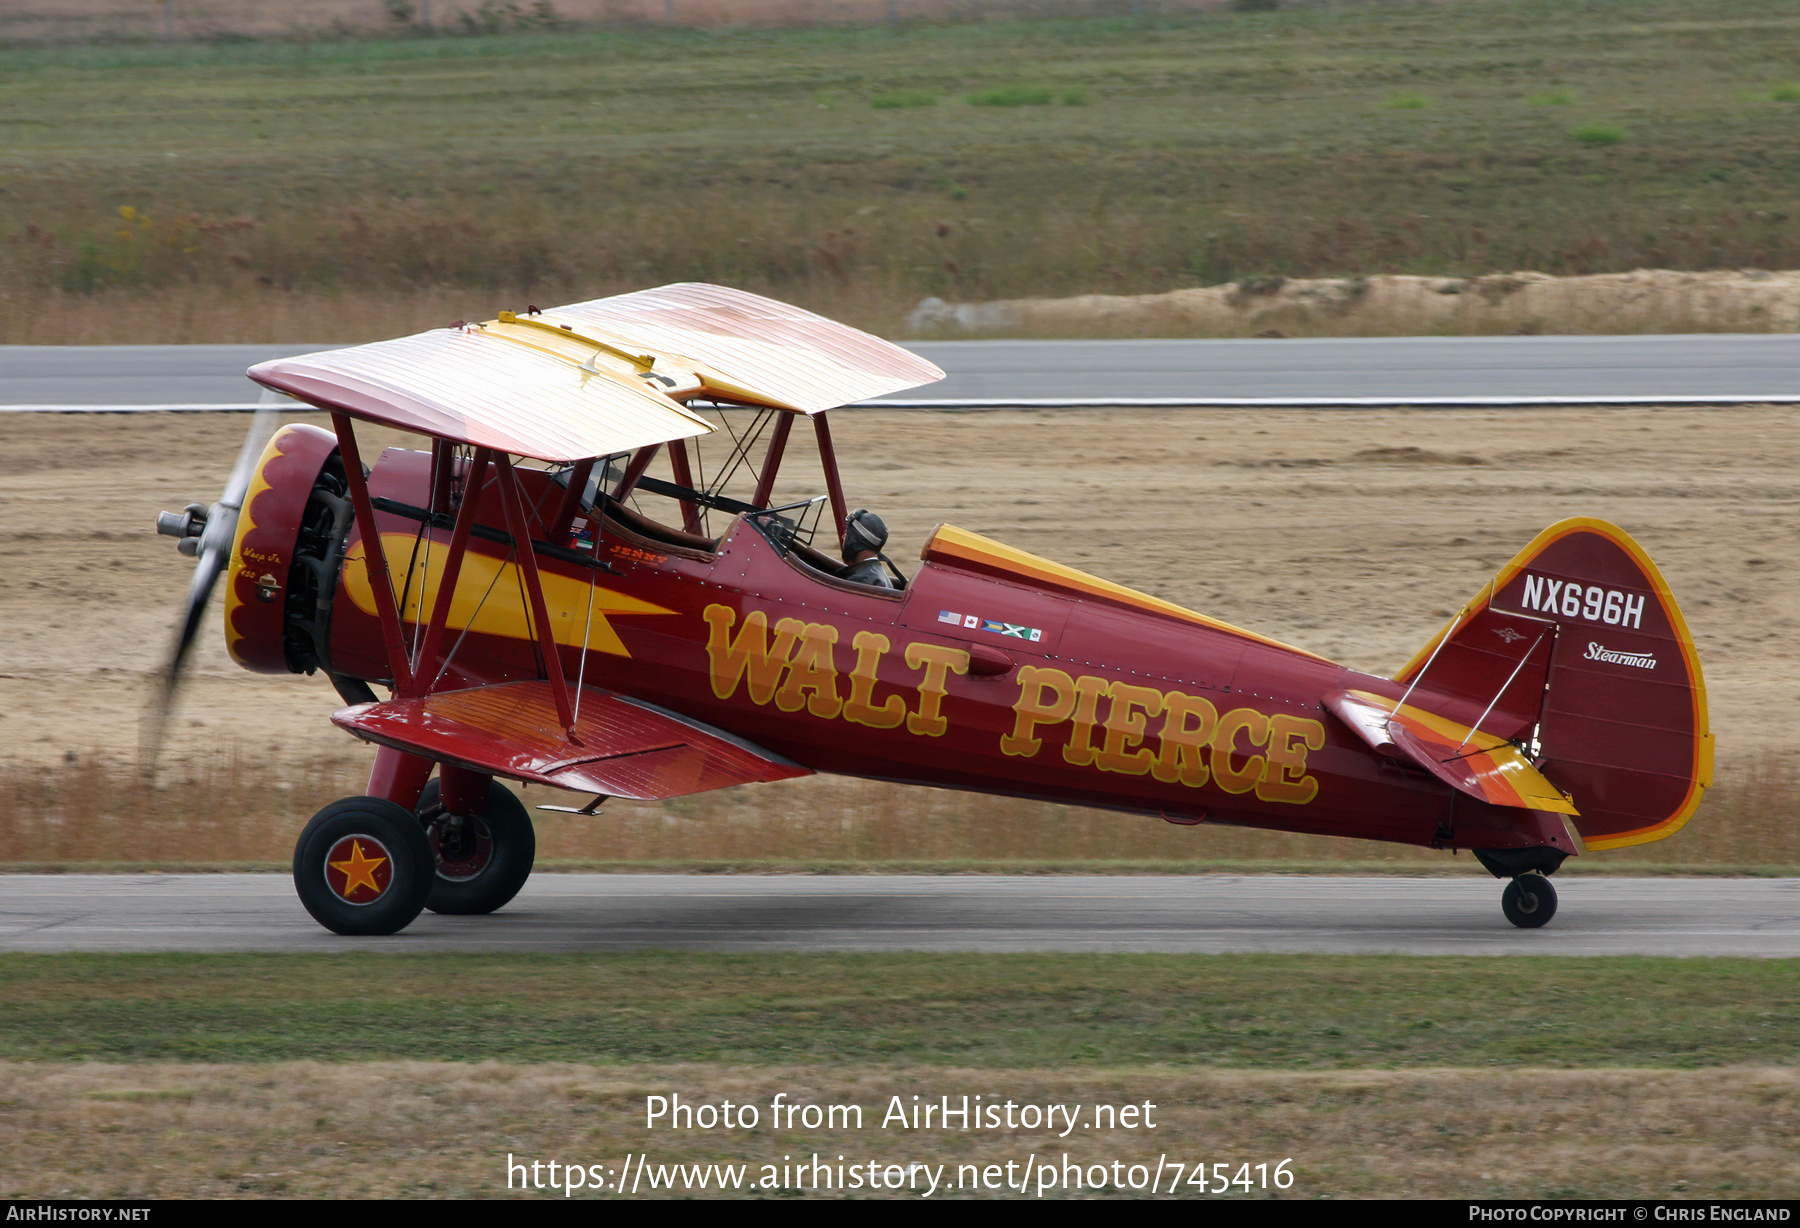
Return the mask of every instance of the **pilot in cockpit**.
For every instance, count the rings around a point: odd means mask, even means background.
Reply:
[[[852,582],[880,588],[897,589],[902,584],[881,552],[888,538],[888,530],[881,518],[870,510],[858,509],[846,517],[842,556],[847,566],[842,578]]]

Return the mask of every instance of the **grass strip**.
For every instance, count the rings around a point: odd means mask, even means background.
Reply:
[[[1468,1068],[1429,1070],[987,1069],[795,1064],[588,1065],[408,1061],[319,1063],[0,1063],[0,1097],[10,1135],[0,1158],[0,1197],[505,1197],[508,1156],[597,1165],[615,1180],[624,1154],[647,1154],[659,1179],[642,1181],[637,1197],[701,1196],[667,1177],[669,1164],[750,1166],[737,1196],[843,1198],[843,1188],[786,1188],[769,1165],[800,1157],[945,1165],[932,1199],[1004,1196],[961,1167],[1026,1160],[1082,1164],[1145,1163],[1128,1188],[1046,1189],[1044,1197],[1140,1197],[1160,1155],[1183,1169],[1164,1177],[1157,1196],[1200,1197],[1194,1164],[1289,1161],[1295,1181],[1286,1189],[1209,1186],[1206,1197],[1791,1199],[1800,1175],[1790,1124],[1800,1115],[1800,1072],[1789,1066],[1691,1070]],[[1069,1105],[1084,1128],[903,1130],[881,1126],[892,1097]],[[645,1096],[677,1093],[684,1102],[759,1106],[756,1129],[645,1129]],[[864,1123],[774,1124],[771,1106],[778,1095],[803,1104],[861,1106]],[[1096,1105],[1155,1104],[1154,1130],[1093,1127]],[[560,1190],[521,1191],[516,1180],[511,1196],[564,1199]],[[617,1187],[575,1196],[616,1199]],[[882,1193],[918,1200],[924,1189]]]
[[[6,193],[0,200],[0,286],[42,311],[39,297],[189,287],[196,304],[221,294],[464,289],[455,312],[693,277],[767,289],[884,329],[921,294],[968,300],[1035,294],[1142,292],[1236,280],[1252,295],[1273,276],[1795,267],[1800,219],[1790,204],[1800,148],[1792,139],[1800,15],[1787,0],[1591,0],[1577,5],[1491,0],[1473,25],[1463,5],[1356,5],[1087,21],[1017,20],[856,30],[589,30],[476,39],[362,39],[132,46],[0,47]],[[372,308],[340,329],[391,336],[391,314]]]
[[[827,954],[642,953],[591,955],[0,955],[0,1060],[236,1061],[418,1059],[534,1061],[792,1063],[1110,1068],[1151,1065],[1269,1068],[1573,1066],[1691,1067],[1745,1063],[1790,1065],[1800,1056],[1800,983],[1793,960],[1511,957]]]
[[[680,859],[636,860],[560,859],[537,862],[535,873],[680,874],[938,875],[950,874],[1171,876],[1219,874],[1433,877],[1458,877],[1484,873],[1466,861],[1436,863],[1405,860],[1333,861],[1265,859],[1247,860],[1052,860],[968,859],[882,860],[796,859],[714,860]],[[206,861],[202,862],[50,861],[0,864],[0,874],[290,873],[289,861]],[[1800,866],[1785,864],[1715,865],[1624,861],[1568,864],[1558,873],[1563,877],[1671,877],[1800,878]]]

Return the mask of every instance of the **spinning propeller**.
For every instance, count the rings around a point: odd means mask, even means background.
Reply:
[[[166,667],[160,675],[160,684],[147,706],[141,759],[147,768],[153,771],[168,718],[173,710],[184,667],[218,580],[229,566],[239,515],[258,461],[270,435],[274,408],[288,399],[264,391],[220,500],[209,506],[191,502],[180,513],[160,512],[156,522],[157,533],[176,538],[178,552],[196,559],[197,563]]]

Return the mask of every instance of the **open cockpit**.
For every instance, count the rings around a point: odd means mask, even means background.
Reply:
[[[717,423],[713,446],[704,449],[700,439],[679,440],[551,469],[547,477],[560,490],[569,515],[556,517],[574,549],[592,553],[606,537],[638,549],[706,562],[713,560],[733,521],[742,516],[795,569],[821,583],[861,593],[902,593],[908,577],[886,556],[887,528],[879,516],[862,508],[847,512],[826,414],[802,415],[789,411],[721,403],[690,403],[688,407]],[[807,484],[806,451],[816,456],[825,493],[781,503],[773,502],[779,477],[789,490],[804,489]],[[793,424],[799,417],[810,417],[813,438],[806,447],[794,438]]]

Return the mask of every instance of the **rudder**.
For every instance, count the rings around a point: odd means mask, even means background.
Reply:
[[[1644,843],[1670,836],[1688,820],[1711,782],[1712,748],[1703,675],[1686,623],[1655,564],[1625,532],[1603,521],[1583,518],[1561,521],[1540,533],[1400,673],[1395,679],[1464,712],[1463,719],[1499,736],[1531,741],[1542,775],[1571,796],[1580,813],[1575,823],[1589,849],[1607,849]]]

